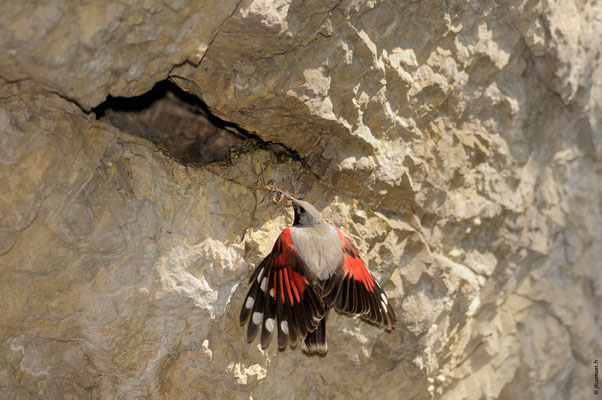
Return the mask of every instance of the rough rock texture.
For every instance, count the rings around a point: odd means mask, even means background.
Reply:
[[[602,200],[602,2],[573,0],[441,1],[199,1],[55,2],[0,3],[0,126],[0,398],[213,399],[231,398],[584,399],[593,395],[593,359],[602,355]],[[256,342],[248,346],[237,319],[249,272],[269,250],[279,231],[291,222],[291,210],[262,200],[261,184],[270,180],[290,191],[302,193],[348,234],[393,301],[400,321],[392,333],[333,312],[328,319],[329,353],[324,357],[308,357],[298,350],[259,349]],[[87,112],[109,96],[138,96],[166,77],[204,101],[216,115],[273,144],[232,152],[225,160],[200,166],[182,165],[149,142]]]

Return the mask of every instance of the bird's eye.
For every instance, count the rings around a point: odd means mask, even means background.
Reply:
[[[299,211],[301,212],[299,213],[304,213],[305,211],[306,210],[302,207],[300,207]]]

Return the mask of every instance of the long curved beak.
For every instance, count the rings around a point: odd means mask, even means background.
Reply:
[[[281,194],[286,198],[291,201],[297,200],[294,197],[288,193],[284,191],[274,187],[273,190],[276,191]]]

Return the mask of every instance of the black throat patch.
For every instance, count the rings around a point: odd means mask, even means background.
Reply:
[[[300,216],[296,206],[294,206],[294,219],[293,226],[297,226],[300,225]]]

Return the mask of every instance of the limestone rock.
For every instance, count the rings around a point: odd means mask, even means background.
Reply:
[[[103,101],[107,94],[126,96],[141,94],[149,90],[156,82],[165,78],[173,67],[185,63],[199,63],[221,25],[237,7],[237,0],[188,1],[184,0],[161,0],[108,2],[100,0],[87,2],[44,0],[17,5],[11,2],[0,2],[0,47],[5,55],[0,62],[3,78],[10,80],[32,79],[67,98],[73,99],[88,110]]]
[[[602,353],[600,306],[602,299],[602,85],[601,2],[485,1],[205,1],[179,1],[126,3],[49,1],[0,6],[0,123],[0,338],[0,398],[116,398],[239,399],[302,398],[523,399],[589,398],[593,389],[593,357]],[[302,194],[348,235],[393,302],[400,321],[390,334],[357,318],[331,313],[328,320],[329,354],[310,358],[298,350],[259,349],[256,342],[249,345],[237,320],[250,271],[270,249],[280,230],[291,223],[291,210],[264,199],[262,184],[271,180],[284,189]],[[215,115],[236,125],[242,142],[206,138],[170,130],[170,109],[195,131],[203,125],[196,110],[168,98],[137,114],[113,113],[99,119],[89,111],[109,96],[138,96],[166,77],[207,104]],[[190,150],[197,153],[200,164],[189,163]],[[169,143],[167,152],[152,142]],[[211,135],[228,135],[217,129]]]

